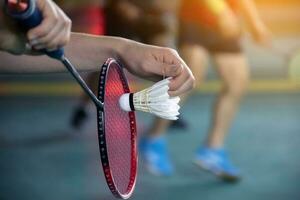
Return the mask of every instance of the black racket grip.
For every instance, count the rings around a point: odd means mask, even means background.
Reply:
[[[41,24],[43,18],[42,14],[36,5],[36,4],[35,0],[27,0],[27,6],[26,10],[22,11],[16,11],[9,9],[8,8],[8,0],[5,0],[5,5],[6,13],[20,25],[24,31],[28,32],[27,31]],[[63,47],[53,51],[47,51],[46,49],[40,50],[38,51],[45,54],[52,58],[60,60],[62,60],[64,56],[64,51]]]

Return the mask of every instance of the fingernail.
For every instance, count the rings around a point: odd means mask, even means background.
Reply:
[[[28,43],[26,43],[25,46],[25,50],[27,51],[31,51],[32,50],[32,46]]]
[[[35,48],[33,49],[38,50],[45,49],[45,46],[43,45],[37,45],[33,47]]]
[[[49,52],[57,50],[57,48],[50,48],[46,50],[49,51],[51,51]]]
[[[32,45],[33,46],[38,44],[40,42],[36,39],[33,39],[29,41],[30,45]]]
[[[33,40],[37,38],[35,35],[30,32],[30,33],[27,34],[29,40]]]

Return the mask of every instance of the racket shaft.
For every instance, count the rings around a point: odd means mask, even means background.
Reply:
[[[85,92],[91,99],[99,109],[103,111],[103,103],[99,101],[92,91],[89,88],[86,84],[84,80],[81,77],[77,71],[71,63],[66,57],[62,57],[61,61],[67,69],[72,75],[80,85]]]

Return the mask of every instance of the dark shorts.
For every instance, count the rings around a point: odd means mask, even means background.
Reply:
[[[201,46],[208,50],[209,52],[214,53],[224,52],[233,53],[238,53],[242,52],[242,50],[240,42],[240,38],[227,39],[225,38],[219,33],[211,28],[201,27],[192,23],[180,22],[178,45],[187,44],[196,44]]]
[[[171,33],[174,28],[165,20],[163,15],[157,14],[149,15],[143,17],[136,23],[131,23],[122,18],[122,15],[117,13],[107,7],[105,11],[106,31],[106,35],[113,36],[117,36],[141,41],[147,43],[152,40],[153,37],[158,35],[167,33]]]

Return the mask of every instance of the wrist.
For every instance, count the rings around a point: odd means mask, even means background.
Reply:
[[[126,59],[126,52],[131,48],[130,45],[133,41],[124,38],[111,36],[97,36],[93,38],[95,39],[93,40],[87,39],[88,47],[89,45],[90,49],[94,49],[94,54],[97,55],[101,54],[105,59],[109,58],[113,58],[118,61],[123,63]],[[84,35],[82,34],[78,34],[78,33],[75,35]]]
[[[128,40],[130,39],[120,38],[114,38],[115,40],[115,45],[113,49],[113,55],[117,60],[121,62],[125,62],[126,58],[126,53],[130,50],[131,46],[134,41]]]

